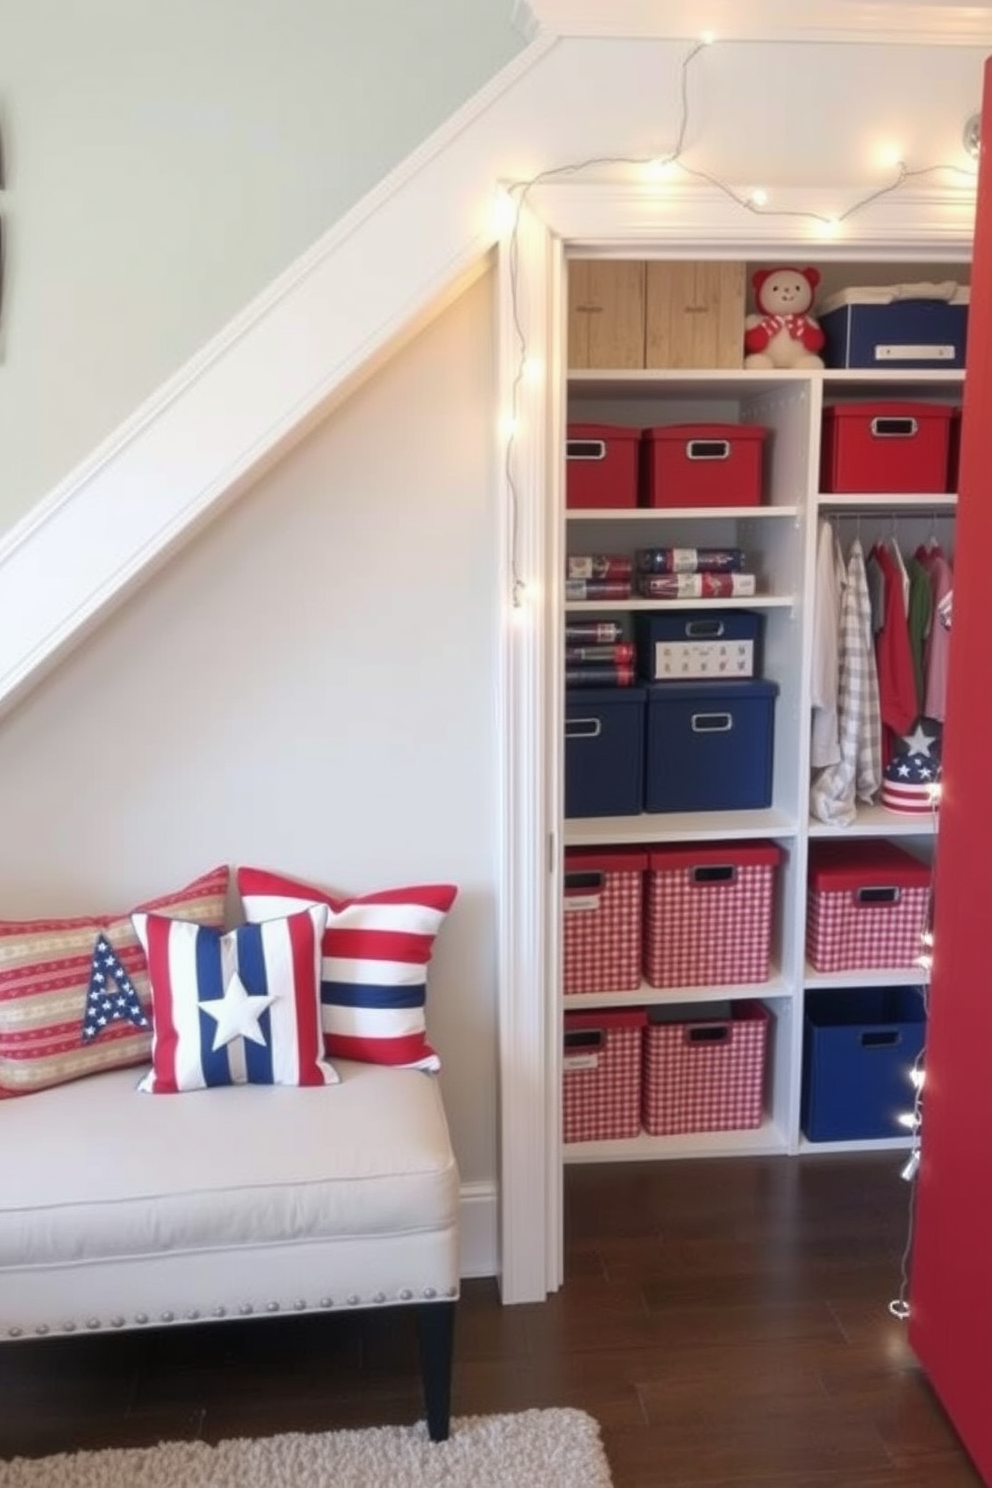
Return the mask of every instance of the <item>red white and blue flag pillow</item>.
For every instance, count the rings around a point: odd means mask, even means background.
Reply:
[[[298,913],[225,932],[154,914],[135,914],[132,922],[146,954],[152,997],[152,1069],[138,1088],[155,1093],[171,1093],[245,1083],[302,1086],[337,1083],[338,1075],[323,1057],[319,996],[322,939],[327,913],[323,906],[313,905]]]
[[[237,881],[247,919],[254,922],[276,914],[286,914],[315,903],[327,906],[328,914],[323,940],[321,1010],[326,1052],[330,1057],[436,1071],[441,1061],[427,1040],[426,1017],[427,970],[438,933],[457,894],[455,885],[429,884],[390,889],[355,898],[336,898],[324,890],[262,869],[238,868]]]

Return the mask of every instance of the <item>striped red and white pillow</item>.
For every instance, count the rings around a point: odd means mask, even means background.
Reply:
[[[437,1070],[441,1061],[427,1040],[426,1017],[427,970],[438,933],[458,893],[455,885],[429,884],[389,889],[354,898],[338,898],[317,887],[264,870],[244,867],[237,869],[237,882],[247,920],[256,921],[315,903],[326,905],[329,912],[324,936],[321,1000],[326,1052],[332,1057],[404,1067]]]
[[[153,914],[135,914],[134,927],[147,955],[153,1010],[152,1071],[141,1081],[141,1090],[164,1094],[241,1084],[308,1086],[338,1083],[337,1073],[323,1057],[319,999],[322,939],[327,913],[325,906],[313,905],[302,912],[225,932]]]
[[[169,894],[144,902],[134,910],[99,915],[0,922],[0,1098],[31,1093],[101,1071],[144,1063],[150,1058],[151,1036],[147,1019],[151,1005],[145,956],[132,924],[131,913],[142,911],[181,917],[201,924],[221,926],[224,922],[230,870],[225,864]],[[108,993],[98,1006],[93,999],[101,984]],[[137,1025],[136,1001],[147,1017],[142,1027]],[[112,964],[110,978],[103,972],[108,954]],[[97,945],[101,938],[109,945],[109,953]]]

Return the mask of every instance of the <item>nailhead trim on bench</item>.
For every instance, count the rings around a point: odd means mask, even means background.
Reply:
[[[99,1331],[108,1328],[124,1328],[128,1321],[123,1315],[114,1315],[105,1324],[100,1318],[90,1317],[85,1319],[86,1330]],[[159,1322],[168,1325],[178,1321],[199,1321],[202,1313],[196,1308],[181,1314],[169,1309],[160,1315]],[[284,1304],[277,1300],[271,1300],[261,1305],[266,1313],[273,1314],[281,1312]],[[255,1314],[256,1304],[243,1302],[237,1309],[238,1315],[247,1317]],[[385,1305],[390,1301],[383,1292],[377,1292],[365,1305]],[[309,1305],[304,1298],[296,1298],[288,1305],[296,1312],[306,1311]],[[24,1337],[24,1328],[15,1325],[8,1328],[7,1335],[11,1340]],[[80,1324],[70,1318],[61,1325],[61,1332],[74,1333]],[[134,1324],[141,1326],[149,1325],[150,1318],[146,1312],[134,1314]],[[228,1314],[228,1309],[221,1305],[213,1309],[210,1316],[216,1319],[224,1319]],[[434,1287],[423,1288],[422,1297],[429,1302],[440,1295]],[[40,1337],[48,1335],[51,1330],[48,1324],[43,1323],[35,1326],[34,1335]],[[346,1298],[347,1307],[359,1307],[364,1300],[355,1293]],[[399,1301],[411,1301],[415,1294],[410,1288],[404,1288],[398,1293]],[[323,1296],[317,1305],[323,1309],[333,1309],[335,1305],[331,1296]],[[448,1287],[442,1295],[454,1299],[458,1294],[456,1287]]]

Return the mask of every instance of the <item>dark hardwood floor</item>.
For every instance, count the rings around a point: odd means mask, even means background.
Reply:
[[[979,1478],[907,1347],[905,1325],[889,1315],[888,1302],[898,1294],[909,1197],[897,1157],[875,1154],[566,1168],[566,1282],[561,1291],[543,1304],[501,1308],[494,1282],[468,1281],[459,1308],[454,1396],[456,1416],[567,1404],[587,1410],[600,1421],[616,1488],[977,1488]],[[46,1341],[0,1347],[0,1458],[102,1446],[410,1422],[422,1415],[412,1321],[402,1314],[369,1313]]]

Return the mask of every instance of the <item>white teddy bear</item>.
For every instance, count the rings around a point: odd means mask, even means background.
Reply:
[[[756,271],[752,280],[758,313],[745,317],[744,366],[750,369],[823,367],[823,360],[818,354],[826,340],[818,323],[809,313],[821,276],[815,268],[781,267]]]

